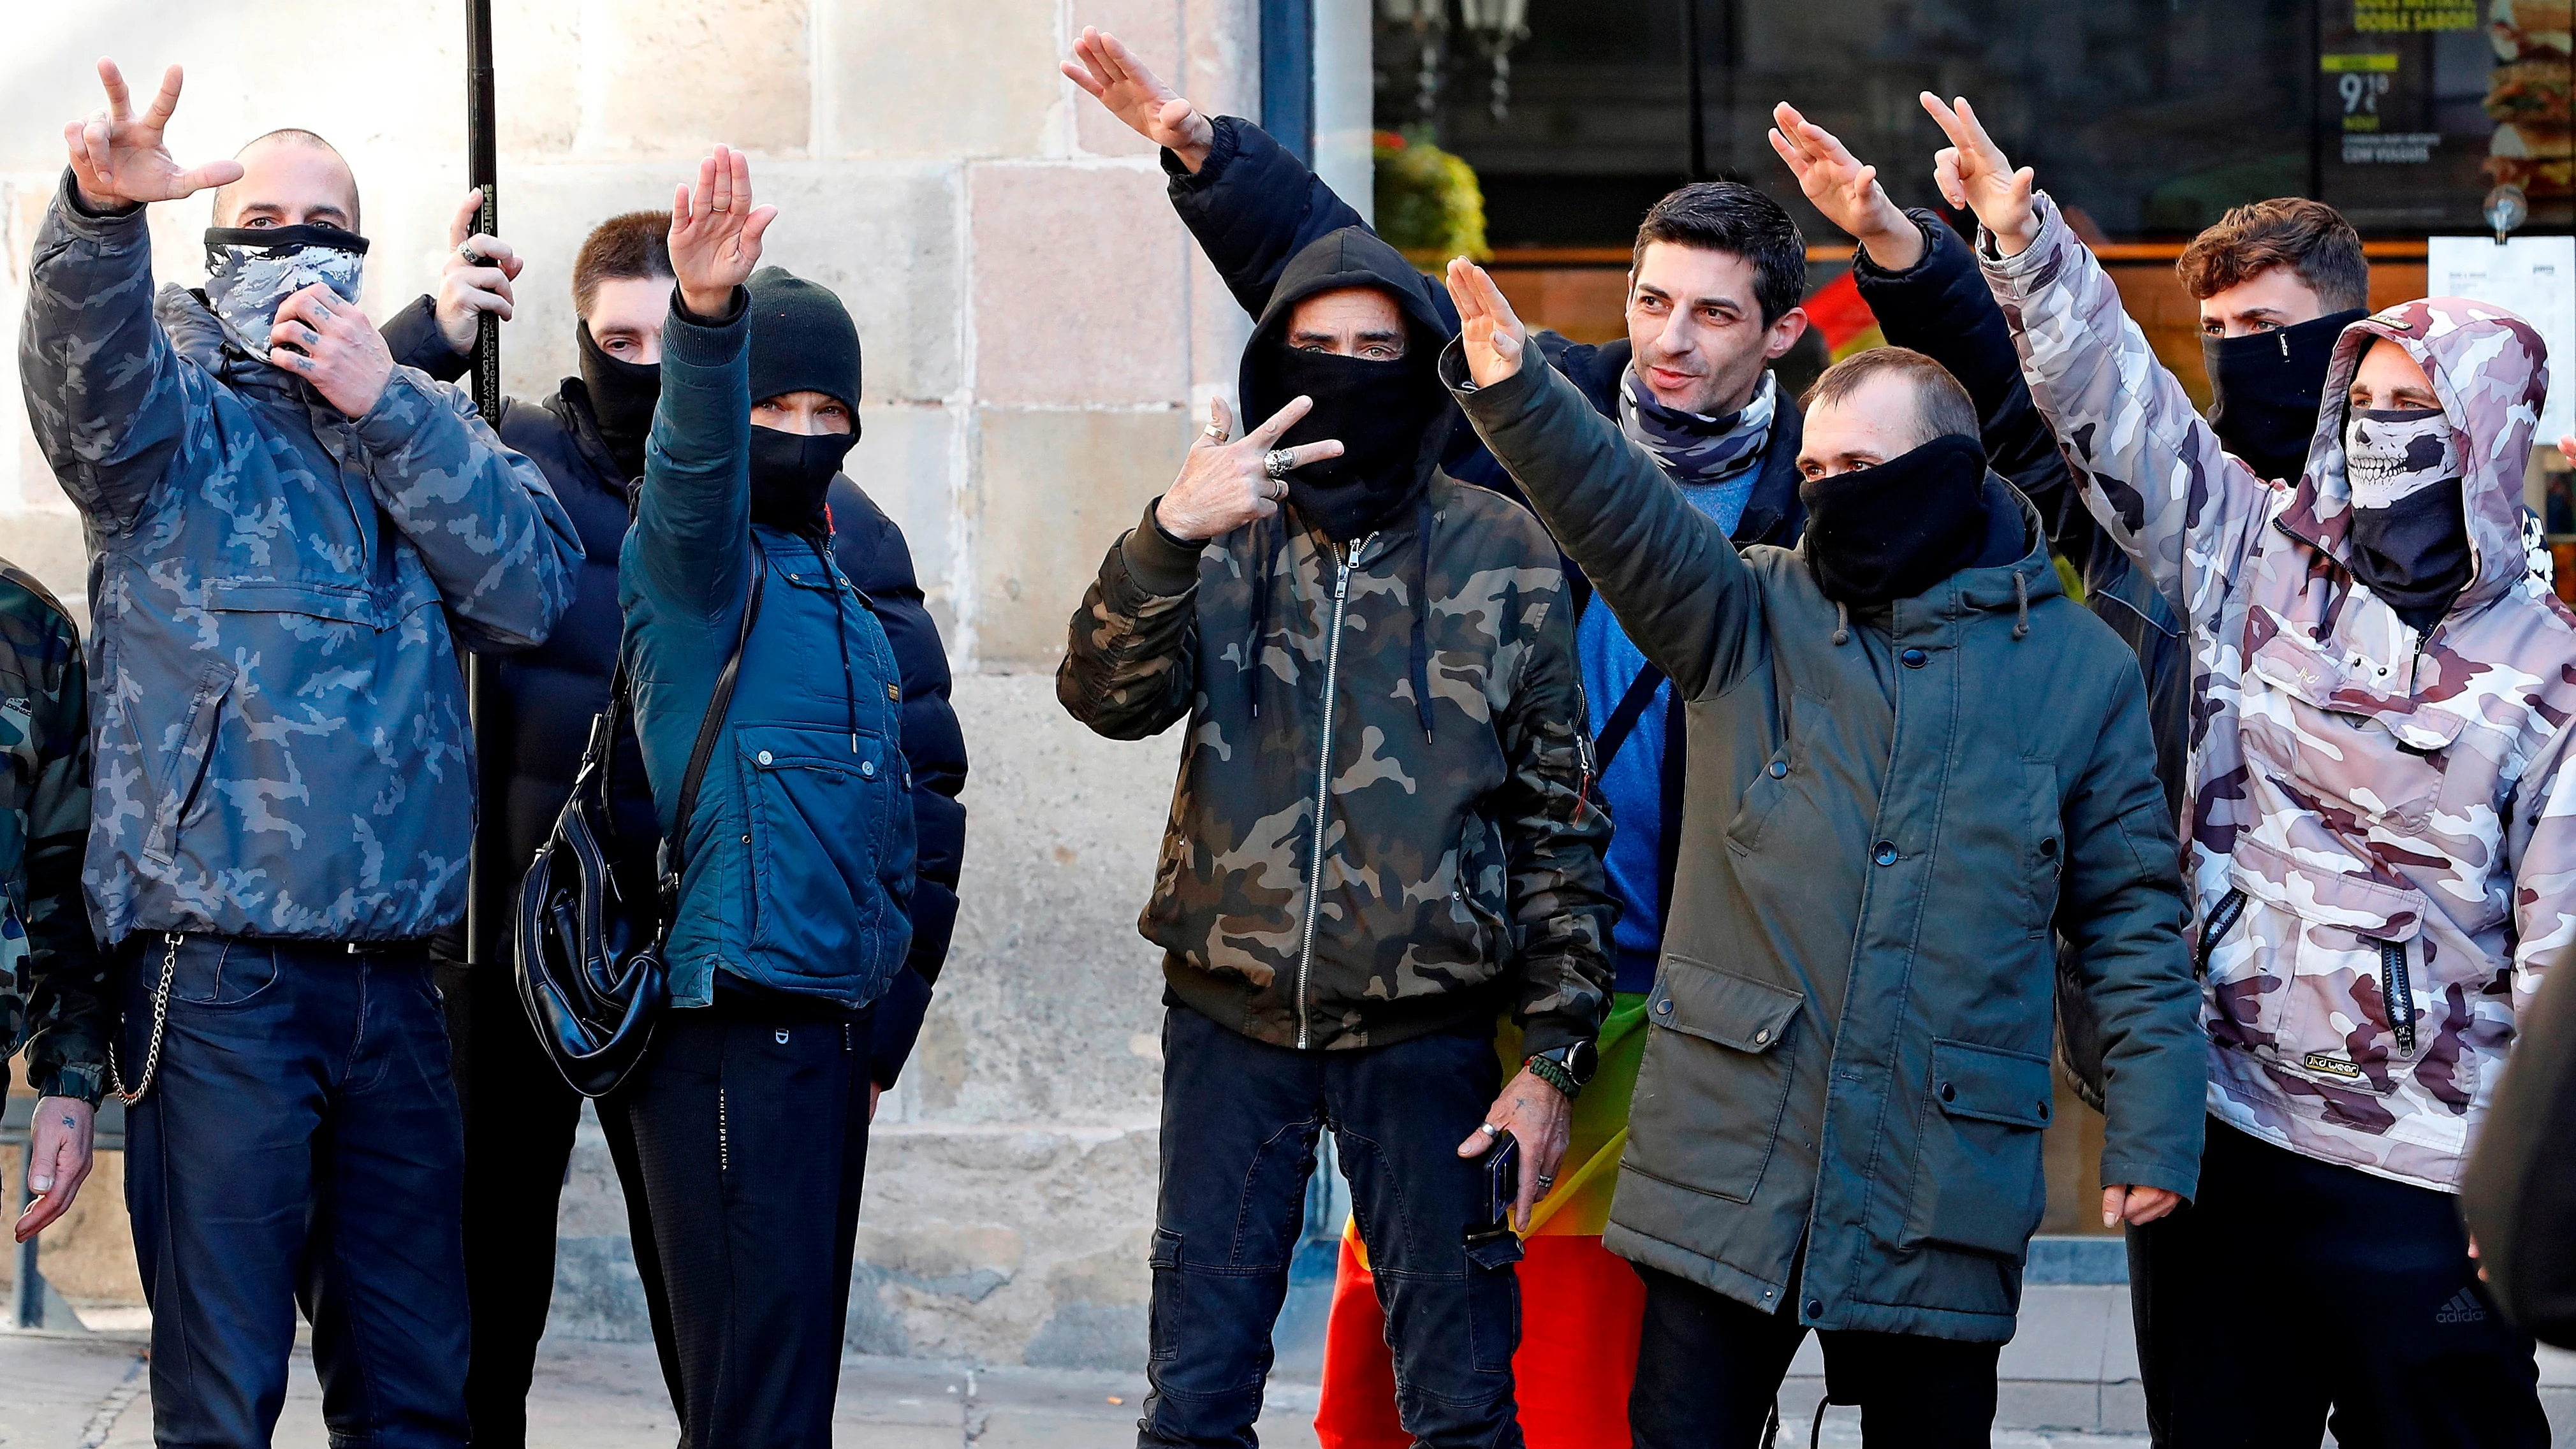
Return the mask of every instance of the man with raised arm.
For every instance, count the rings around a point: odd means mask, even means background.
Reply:
[[[154,1431],[165,1444],[265,1446],[282,1404],[298,1305],[307,1315],[334,1439],[383,1445],[464,1445],[466,1328],[459,1226],[460,1136],[426,942],[461,914],[477,803],[458,636],[504,648],[542,642],[565,606],[582,553],[571,523],[534,466],[501,446],[462,392],[395,364],[356,302],[364,253],[356,181],[336,150],[308,131],[271,132],[230,160],[180,168],[162,142],[182,86],[177,66],[139,116],[113,63],[99,62],[108,106],[64,129],[71,165],[36,237],[19,363],[36,438],[87,527],[96,641],[95,789],[84,879],[91,915],[124,976],[125,1025],[110,1063],[130,1101],[127,1190],[152,1326]],[[217,186],[204,289],[153,291],[145,206]]]
[[[1943,193],[1978,214],[1984,271],[2015,332],[2034,398],[2067,444],[2088,506],[2191,624],[2194,672],[2186,867],[2209,1040],[2208,1144],[2200,1199],[2157,1236],[2142,1322],[2170,1386],[2152,1410],[2177,1445],[2272,1445],[2314,1440],[2328,1420],[2343,1443],[2546,1445],[2531,1342],[2495,1313],[2477,1282],[2455,1203],[2463,1164],[2532,994],[2576,937],[2576,773],[2564,769],[2576,699],[2576,620],[2528,565],[2520,492],[2548,372],[2541,338],[2502,309],[2450,297],[2408,302],[2341,329],[2301,470],[2275,474],[2228,450],[2157,361],[2097,262],[1962,102],[1924,96],[1952,141],[1935,162]]]
[[[2075,941],[2078,981],[2104,1025],[2106,1220],[2160,1218],[2194,1190],[2204,1072],[2175,886],[2173,832],[2152,772],[2140,675],[2115,636],[2064,597],[2033,507],[1986,466],[1974,402],[1936,362],[1904,348],[1870,349],[1830,368],[1809,391],[1799,464],[1809,523],[1800,548],[1738,547],[1564,378],[1546,365],[1490,278],[1460,258],[1449,272],[1464,331],[1441,365],[1469,420],[1684,701],[1691,743],[1681,861],[1607,1241],[1646,1281],[1645,1323],[1629,1420],[1639,1446],[1753,1449],[1803,1335],[1820,1332],[1832,1398],[1861,1404],[1870,1445],[1984,1446],[1995,1409],[1997,1352],[2014,1331],[2025,1248],[2045,1205],[2040,1139],[2052,1113],[2053,930]]]

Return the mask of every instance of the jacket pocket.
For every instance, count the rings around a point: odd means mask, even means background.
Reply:
[[[152,809],[152,824],[142,852],[144,861],[163,868],[173,864],[181,831],[194,818],[202,818],[199,797],[208,774],[222,706],[237,677],[230,662],[210,659],[199,672],[187,708],[167,740],[157,763],[159,786]]]
[[[1751,1202],[1777,1145],[1791,1083],[1796,1043],[1791,1039],[1805,998],[1801,993],[1727,972],[1683,956],[1669,955],[1650,1004],[1648,1018],[1658,1029],[1646,1045],[1631,1113],[1632,1134],[1625,1165],[1666,1182],[1737,1202]]]
[[[1929,1245],[2020,1260],[2046,1209],[2041,1137],[2050,1117],[2053,1088],[2049,1059],[1954,1041],[1934,1041],[1923,1106],[1912,1200],[1898,1248],[1909,1251]]]
[[[885,975],[888,901],[876,868],[900,776],[891,749],[877,736],[844,729],[787,725],[739,725],[734,727],[751,855],[744,909],[750,950],[768,965],[796,976],[839,982]]]
[[[2395,1063],[2414,1056],[2425,1038],[2422,1005],[2436,994],[2422,989],[2423,925],[2431,904],[2421,892],[2321,866],[2241,836],[2230,855],[2230,884],[2245,897],[2242,923],[2208,956],[2218,1016],[2211,1031],[2223,1044],[2249,1051],[2277,1068],[2321,1084],[2376,1093],[2393,1090]]]

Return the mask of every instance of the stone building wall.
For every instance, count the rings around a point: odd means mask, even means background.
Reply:
[[[970,836],[956,945],[912,1070],[885,1102],[874,1139],[850,1342],[867,1350],[1072,1365],[1141,1363],[1155,1159],[1160,984],[1154,953],[1134,932],[1170,787],[1177,737],[1116,745],[1079,730],[1054,706],[1050,676],[1068,615],[1107,544],[1169,478],[1212,392],[1230,394],[1245,323],[1172,216],[1149,150],[1054,70],[1085,23],[1116,29],[1211,109],[1257,114],[1255,0],[498,0],[496,9],[503,231],[531,260],[503,346],[509,391],[537,397],[574,366],[568,263],[587,227],[615,211],[668,205],[673,183],[717,140],[752,152],[758,198],[781,206],[768,257],[836,288],[856,314],[865,350],[864,436],[849,469],[903,526],[959,671],[955,698],[972,755]],[[77,596],[86,568],[79,528],[29,438],[14,368],[29,246],[62,169],[61,124],[99,104],[90,58],[112,54],[145,96],[170,60],[190,69],[171,143],[184,160],[218,156],[274,126],[308,126],[340,145],[359,176],[370,252],[364,303],[380,319],[432,284],[464,180],[462,4],[350,5],[338,0],[99,0],[12,15],[0,76],[0,552]],[[564,1261],[555,1332],[620,1338],[644,1333],[616,1191],[595,1129],[586,1128],[563,1209]],[[134,1294],[113,1174],[93,1183],[75,1231],[47,1251],[75,1298]],[[164,280],[194,284],[207,198],[154,209],[156,267]]]

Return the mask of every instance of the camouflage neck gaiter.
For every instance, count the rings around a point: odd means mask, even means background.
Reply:
[[[205,234],[207,278],[204,293],[228,340],[251,357],[266,362],[272,349],[269,339],[277,309],[292,294],[318,281],[353,306],[358,301],[367,239],[332,227],[305,225],[281,228],[209,228]]]
[[[1719,497],[1692,499],[1727,529],[1735,527],[1751,491],[1755,471],[1767,446],[1776,407],[1777,382],[1767,370],[1749,403],[1733,414],[1714,418],[1670,407],[1655,399],[1632,363],[1621,378],[1619,417],[1622,433],[1648,451],[1667,475],[1687,488],[1715,488]]]

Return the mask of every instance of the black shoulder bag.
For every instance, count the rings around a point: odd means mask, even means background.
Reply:
[[[631,689],[621,649],[607,708],[596,717],[570,796],[522,881],[517,902],[516,977],[524,1008],[549,1057],[575,1092],[596,1099],[614,1090],[641,1060],[669,994],[663,954],[676,911],[682,878],[681,847],[665,838],[657,855],[657,898],[648,905],[623,897],[602,844],[616,835],[609,780],[621,716],[632,713]],[[751,587],[737,638],[707,706],[683,780],[675,819],[683,842],[731,701],[745,645],[761,606],[766,570],[765,552],[753,540]]]

